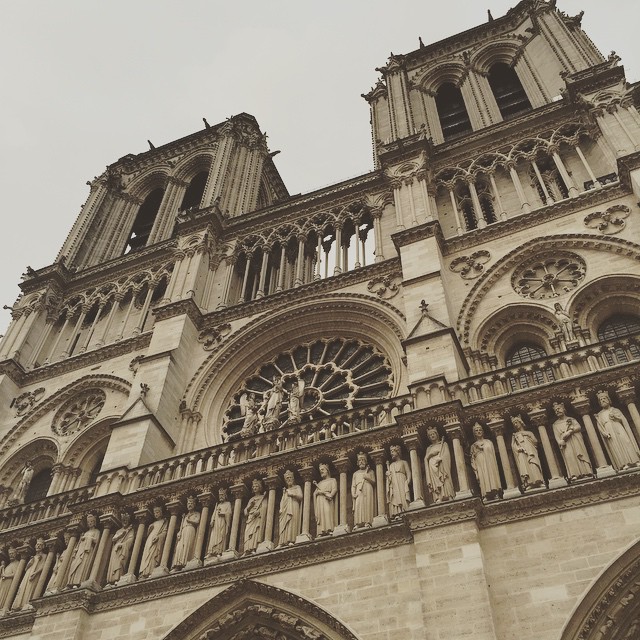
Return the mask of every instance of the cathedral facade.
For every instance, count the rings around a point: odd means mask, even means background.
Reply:
[[[523,0],[502,17],[403,55],[391,55],[366,99],[371,111],[374,169],[363,175],[305,195],[289,196],[255,117],[244,113],[144,153],[124,155],[92,182],[88,198],[53,265],[25,273],[0,350],[0,637],[41,639],[406,640],[632,640],[640,637],[640,420],[636,397],[640,383],[640,124],[637,88],[628,83],[617,55],[603,56],[573,17],[544,0]]]

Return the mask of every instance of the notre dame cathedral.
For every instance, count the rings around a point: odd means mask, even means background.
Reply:
[[[0,352],[0,637],[46,640],[254,640],[637,640],[640,636],[640,367],[640,95],[614,53],[605,58],[581,27],[581,15],[567,15],[551,0],[523,0],[502,17],[388,60],[366,98],[371,114],[374,167],[364,175],[306,194],[289,196],[255,117],[244,113],[138,155],[124,155],[92,182],[88,198],[53,265],[26,272]]]

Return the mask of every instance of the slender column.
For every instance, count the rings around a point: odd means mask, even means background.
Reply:
[[[453,187],[448,188],[453,212],[456,225],[456,230],[458,235],[461,235],[465,229],[464,229],[461,218],[460,213],[457,206],[455,195]]]
[[[350,531],[347,520],[348,512],[347,507],[349,487],[348,486],[348,473],[351,465],[349,459],[344,457],[334,460],[334,465],[339,473],[338,485],[339,487],[339,524],[333,530],[332,535],[337,536],[345,534]]]
[[[567,480],[562,476],[548,433],[546,413],[542,407],[536,407],[528,411],[532,424],[537,427],[540,439],[551,476],[549,480],[549,489],[567,486]]]
[[[286,245],[282,243],[281,248],[280,263],[278,273],[278,282],[276,292],[281,292],[284,288],[285,269],[286,257]]]
[[[38,359],[38,357],[43,347],[50,335],[54,325],[54,320],[47,319],[45,322],[45,327],[31,356],[27,365],[28,368],[34,367]]]
[[[268,247],[262,247],[262,260],[259,281],[258,290],[256,294],[256,298],[261,298],[265,296],[265,282],[267,273],[269,256],[270,256],[270,251]]]
[[[52,466],[51,472],[52,476],[52,480],[47,493],[47,497],[53,495],[58,492],[58,487],[60,480],[61,473],[63,469],[63,465],[57,463]]]
[[[194,298],[196,285],[203,257],[207,251],[206,242],[204,238],[200,244],[189,250],[189,261],[185,275],[185,281],[181,298]]]
[[[146,318],[148,312],[152,297],[155,284],[152,280],[148,284],[148,288],[144,303],[141,312],[140,317],[136,326],[133,331],[132,335],[139,335],[143,330]]]
[[[487,222],[484,216],[475,185],[473,180],[469,179],[467,182],[471,196],[476,217],[478,221],[478,227],[483,228],[487,226]]]
[[[27,316],[26,309],[21,309],[14,312],[12,310],[11,314],[13,322],[10,326],[4,339],[2,350],[2,359],[9,357],[14,345],[17,341],[18,336],[19,336],[26,321]]]
[[[296,273],[294,283],[294,287],[300,287],[303,283],[303,277],[304,255],[305,241],[306,239],[304,235],[301,234],[297,237],[298,241],[298,253],[296,263]]]
[[[409,452],[410,456],[413,496],[413,501],[409,504],[409,509],[421,508],[425,506],[423,484],[422,478],[424,474],[420,463],[418,449],[422,444],[418,432],[414,433],[403,435],[403,440]]]
[[[79,535],[79,531],[78,524],[74,524],[67,529],[70,533],[70,537],[65,551],[64,552],[63,560],[58,571],[57,576],[56,584],[51,586],[58,591],[62,589],[66,586],[66,582],[68,570]]]
[[[462,436],[462,431],[460,423],[452,422],[445,425],[445,429],[452,443],[455,463],[458,480],[459,489],[456,493],[455,499],[464,499],[472,496],[469,485],[463,447],[461,442]]]
[[[116,337],[115,341],[118,341],[122,339],[126,331],[126,326],[128,322],[132,309],[135,303],[135,299],[139,290],[135,287],[131,292],[132,296],[123,320],[118,334]]]
[[[624,122],[621,117],[616,106],[612,106],[608,111],[612,114],[622,129],[634,148],[637,148],[636,142],[633,136]]]
[[[395,208],[396,212],[396,227],[399,231],[405,229],[405,225],[404,225],[402,208],[401,203],[401,183],[399,182],[393,185],[394,199]]]
[[[322,279],[321,272],[321,266],[323,253],[322,238],[322,234],[320,230],[318,230],[317,258],[314,270],[313,280],[318,281]],[[325,258],[326,261],[326,255]]]
[[[24,545],[17,549],[19,556],[18,565],[16,569],[8,592],[6,596],[3,608],[0,615],[4,615],[8,612],[15,597],[21,580],[22,579],[26,563],[31,554],[32,550],[29,545]]]
[[[103,568],[103,564],[105,553],[110,536],[111,529],[118,527],[118,522],[112,514],[107,514],[100,517],[100,521],[103,526],[95,557],[94,558],[92,568],[88,580],[79,585],[84,588],[89,588],[96,591],[102,590],[99,582],[101,569]]]
[[[541,173],[537,164],[535,160],[531,160],[531,166],[533,167],[535,174],[542,189],[544,196],[546,205],[550,205],[554,203],[553,199],[549,193],[548,189],[542,177]]]
[[[233,274],[235,263],[237,258],[235,255],[226,257],[227,267],[225,274],[225,278],[221,300],[220,304],[218,306],[222,308],[226,307],[229,299],[230,294],[230,290]]]
[[[206,530],[209,520],[209,515],[213,497],[211,491],[205,491],[198,495],[197,498],[201,506],[200,519],[195,542],[193,557],[186,565],[185,569],[199,568],[203,566],[202,555],[204,544]]]
[[[630,380],[626,379],[620,382],[616,390],[617,394],[621,401],[625,403],[632,419],[631,427],[637,443],[640,443],[640,414],[637,408],[636,403],[635,391]]]
[[[104,345],[106,341],[108,334],[112,324],[115,313],[125,295],[120,292],[114,295],[114,299],[102,332],[93,348],[98,348]]]
[[[246,254],[246,261],[241,290],[241,293],[238,302],[245,302],[247,299],[247,289],[249,273],[251,265],[252,253],[248,252]]]
[[[166,503],[167,510],[170,512],[170,517],[166,537],[164,543],[160,564],[160,565],[153,570],[151,575],[152,577],[166,575],[169,573],[169,560],[172,546],[176,530],[178,516],[179,516],[182,509],[180,502],[176,500]]]
[[[44,364],[48,364],[55,356],[61,340],[68,327],[70,319],[68,311],[65,316],[65,320],[55,340],[53,345],[50,350],[48,356],[45,360]]]
[[[488,174],[495,201],[497,205],[498,213],[501,220],[507,220],[507,214],[504,209],[500,195],[497,186],[493,172]]]
[[[529,213],[531,210],[530,204],[526,201],[526,197],[518,174],[516,169],[513,163],[507,165],[510,175],[521,205],[521,213]]]
[[[268,475],[264,481],[268,491],[267,502],[267,507],[266,524],[264,534],[264,539],[259,544],[256,551],[258,553],[269,551],[274,548],[273,537],[275,513],[276,501],[276,490],[279,484],[279,479],[277,475]]]
[[[360,230],[359,228],[360,220],[354,221],[355,231],[355,236],[354,234],[355,242],[355,259],[354,268],[360,268],[362,265],[360,259]]]
[[[58,538],[54,538],[45,540],[47,551],[47,555],[35,589],[32,596],[33,600],[40,598],[43,594],[55,557],[56,549],[58,542]]]
[[[238,557],[237,546],[238,548],[238,538],[240,527],[240,521],[242,509],[242,501],[247,489],[244,484],[230,486],[230,491],[234,499],[234,504],[229,544],[228,548],[219,558],[223,561],[233,559]]]
[[[96,327],[100,319],[105,306],[105,302],[101,302],[98,307],[96,315],[88,331],[85,339],[82,346],[79,351],[79,353],[84,353],[88,348]]]
[[[311,515],[312,491],[312,484],[314,472],[313,468],[309,465],[299,469],[299,473],[304,483],[303,492],[303,512],[301,533],[297,537],[295,542],[298,543],[311,541],[310,527]]]
[[[76,324],[68,341],[65,350],[63,351],[62,358],[69,357],[75,339],[80,330],[85,317],[89,309],[84,305],[83,305]]]
[[[582,416],[585,428],[596,462],[596,477],[600,478],[615,475],[615,471],[611,465],[607,464],[606,459],[593,422],[589,413],[590,409],[589,399],[583,395],[576,395],[571,398],[571,403],[580,414]]]
[[[131,556],[129,562],[126,575],[121,578],[118,583],[119,585],[131,583],[136,581],[136,570],[143,542],[146,527],[150,514],[149,509],[144,508],[133,513],[138,524],[137,525],[136,532]]]
[[[412,226],[417,226],[418,224],[415,207],[414,197],[413,190],[413,178],[407,178],[405,184],[407,185],[409,193],[409,199],[411,218],[411,222]]]
[[[376,486],[377,508],[377,515],[374,517],[372,525],[374,527],[382,526],[388,524],[389,522],[386,512],[386,507],[385,500],[386,496],[385,481],[385,468],[386,454],[383,449],[375,449],[369,454],[375,465]]]
[[[590,178],[593,182],[595,188],[600,188],[601,186],[600,182],[597,179],[585,157],[580,147],[576,143],[575,149],[586,171]]]
[[[427,222],[434,220],[434,217],[431,205],[431,202],[427,186],[427,182],[425,178],[419,178],[418,183],[422,197],[425,211],[425,216]]]
[[[379,209],[372,212],[374,230],[375,252],[375,262],[381,262],[385,260],[383,253],[381,223],[382,211],[383,210]]]
[[[498,452],[503,472],[507,487],[503,495],[504,498],[508,498],[522,495],[516,483],[510,461],[504,437],[504,421],[500,418],[495,417],[488,422],[488,426],[495,438],[498,446]]]
[[[342,265],[341,261],[342,257],[342,224],[338,223],[336,226],[335,231],[336,235],[335,240],[335,261],[334,276],[342,273]]]
[[[569,174],[556,148],[550,147],[549,150],[551,153],[555,164],[560,174],[568,189],[569,195],[571,197],[575,197],[580,193],[572,178]]]

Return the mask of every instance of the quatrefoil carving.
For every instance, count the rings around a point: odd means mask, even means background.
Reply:
[[[461,256],[453,260],[450,265],[450,270],[459,274],[464,279],[470,280],[479,277],[484,271],[484,266],[491,258],[489,251],[485,250],[479,250],[468,256]]]

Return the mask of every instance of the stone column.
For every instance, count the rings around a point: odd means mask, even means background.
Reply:
[[[335,259],[334,276],[342,273],[342,223],[336,223],[335,232]]]
[[[599,188],[602,186],[597,179],[585,157],[580,147],[576,143],[575,148],[576,152],[580,159],[586,171],[590,178],[593,182],[595,188]]]
[[[63,561],[58,571],[55,585],[53,585],[57,592],[61,590],[67,585],[67,575],[69,567],[79,535],[79,523],[74,523],[67,528],[70,534],[70,538],[64,553]]]
[[[264,538],[259,544],[256,550],[257,553],[262,553],[274,549],[273,537],[275,513],[276,501],[276,490],[279,484],[279,479],[277,475],[269,475],[264,480],[268,492],[267,501],[267,509],[266,524],[264,534]]]
[[[188,561],[184,568],[186,570],[203,567],[202,555],[206,531],[209,520],[210,509],[212,502],[212,495],[210,491],[206,491],[197,495],[197,499],[201,506],[200,519],[196,536],[196,540],[192,559]]]
[[[268,268],[268,262],[270,254],[270,251],[268,247],[262,247],[262,260],[260,273],[258,290],[256,294],[256,299],[261,298],[265,296],[265,284],[266,276]]]
[[[467,182],[471,197],[477,221],[478,221],[478,228],[483,228],[487,226],[487,222],[484,216],[475,185],[474,181],[470,176]]]
[[[462,444],[462,429],[460,423],[456,421],[445,424],[445,430],[452,443],[455,464],[458,480],[459,490],[456,492],[455,499],[463,499],[472,497],[472,493],[469,487],[466,464]]]
[[[531,207],[527,200],[518,174],[514,163],[511,162],[506,165],[508,169],[515,189],[521,206],[521,213],[528,213],[531,211]]]
[[[507,214],[504,209],[494,176],[494,172],[488,174],[495,201],[497,205],[497,212],[500,220],[507,220]]]
[[[396,215],[396,230],[404,230],[405,228],[401,203],[401,189],[402,185],[399,179],[392,184],[394,196],[394,200]]]
[[[29,368],[33,368],[38,360],[38,357],[42,349],[50,335],[52,330],[55,323],[55,320],[51,318],[45,318],[45,327],[41,334],[39,339],[36,345],[33,350],[31,357],[29,359],[27,366]]]
[[[377,515],[374,517],[372,525],[374,527],[382,526],[388,524],[389,520],[386,511],[386,493],[385,470],[384,466],[386,461],[386,452],[382,449],[375,449],[368,454],[375,464],[376,486]]]
[[[348,484],[348,474],[351,464],[347,457],[341,457],[334,460],[334,465],[339,473],[339,522],[332,532],[333,537],[349,533],[350,530],[347,519],[348,513],[347,509],[349,489]]]
[[[246,491],[245,484],[241,484],[230,486],[230,492],[234,500],[234,504],[230,536],[228,549],[224,551],[220,558],[221,562],[239,557],[237,549],[238,545],[238,539],[240,527],[240,521],[242,509],[242,501]]]
[[[51,483],[47,492],[47,497],[58,493],[58,488],[60,481],[62,472],[64,468],[62,464],[56,462],[51,469],[52,479]]]
[[[281,244],[281,250],[280,259],[278,273],[276,292],[281,292],[284,288],[285,271],[286,261],[286,244]]]
[[[54,562],[58,540],[56,537],[45,541],[47,551],[47,555],[35,589],[32,596],[32,600],[39,598],[43,595],[44,589],[46,585],[48,577]]]
[[[294,287],[300,287],[303,283],[304,252],[306,237],[301,234],[297,236],[298,244],[298,252],[297,259],[295,265],[295,272]]]
[[[544,181],[541,174],[538,166],[535,160],[531,160],[531,165],[534,170],[534,172],[543,192],[545,200],[544,205],[550,205],[554,203],[553,199],[549,193],[547,186]]]
[[[557,168],[568,189],[569,195],[571,197],[575,197],[580,193],[572,178],[569,174],[558,152],[559,151],[557,147],[549,147],[548,151],[552,154],[552,157]]]
[[[55,339],[54,343],[50,349],[48,355],[45,359],[44,364],[49,364],[52,359],[54,358],[61,340],[69,325],[70,319],[69,315],[69,311],[66,312],[64,322],[58,334]]]
[[[81,310],[76,323],[70,337],[67,342],[65,349],[62,354],[62,358],[70,357],[71,352],[72,347],[73,349],[73,343],[80,330],[81,330],[82,324],[86,315],[90,308],[86,305],[82,305]]]
[[[381,262],[385,259],[383,254],[382,241],[381,219],[382,215],[382,209],[377,209],[372,212],[374,230],[375,252],[375,262]]]
[[[28,559],[33,553],[33,549],[28,544],[24,544],[17,549],[19,556],[18,566],[15,571],[8,594],[7,594],[3,608],[0,614],[1,617],[8,612],[15,597],[21,580],[23,576],[26,563]]]
[[[310,532],[311,511],[312,497],[312,484],[314,473],[314,468],[310,466],[306,466],[299,469],[299,473],[304,483],[303,492],[303,512],[301,533],[297,537],[295,543],[299,543],[311,541],[312,538]]]
[[[165,505],[170,515],[168,527],[161,558],[160,563],[152,572],[150,577],[163,576],[169,574],[169,563],[172,545],[175,536],[178,517],[182,510],[182,504],[177,500],[172,500]]]
[[[231,255],[226,257],[227,268],[226,269],[222,295],[218,308],[222,308],[226,307],[229,299],[230,291],[231,284],[235,265],[237,257],[235,255]]]
[[[453,187],[449,187],[448,189],[455,221],[457,234],[460,235],[463,233],[464,229],[461,219],[459,211],[457,205]]]
[[[148,288],[147,292],[143,306],[141,310],[140,317],[136,326],[133,331],[132,335],[139,335],[143,331],[144,325],[149,307],[151,302],[152,297],[154,288],[156,283],[151,280],[148,284]]]
[[[536,406],[529,409],[528,413],[533,425],[537,427],[540,440],[551,476],[548,483],[549,489],[552,489],[567,486],[567,481],[562,475],[548,434],[547,419],[545,410],[540,406]]]
[[[98,348],[104,345],[107,339],[108,333],[111,327],[113,320],[113,318],[121,302],[124,297],[124,293],[118,292],[114,297],[113,302],[103,329],[101,334],[93,348]]]
[[[590,409],[590,401],[585,395],[577,394],[571,398],[571,403],[575,409],[579,412],[582,417],[589,442],[595,458],[596,464],[596,477],[600,478],[615,475],[615,470],[607,462],[594,425],[589,413]]]
[[[131,311],[135,304],[135,299],[139,291],[139,288],[134,288],[130,291],[132,296],[128,306],[118,334],[115,339],[116,342],[120,340],[124,337],[126,330],[126,326],[130,317]]]
[[[88,579],[79,586],[82,588],[87,588],[96,591],[100,591],[101,587],[100,583],[102,570],[104,567],[105,553],[112,529],[117,529],[119,522],[112,513],[100,515],[100,522],[103,526],[90,574]]]
[[[144,508],[139,510],[135,511],[134,515],[137,522],[137,526],[135,536],[134,543],[126,574],[121,577],[117,584],[120,585],[133,583],[137,581],[136,570],[143,542],[146,527],[150,514],[149,509]]]
[[[245,267],[241,289],[240,296],[237,302],[243,302],[247,301],[247,290],[249,273],[251,265],[251,262],[253,255],[251,252],[246,252],[246,262]]]
[[[422,445],[419,435],[416,431],[415,433],[406,434],[402,436],[403,441],[409,451],[412,480],[413,500],[409,505],[409,509],[415,509],[425,507],[423,484],[424,473],[421,467],[418,450]]]
[[[88,348],[96,327],[100,319],[105,306],[105,302],[101,302],[98,307],[96,315],[90,327],[84,340],[82,345],[79,350],[79,353],[84,353]]]
[[[521,495],[520,491],[515,480],[504,437],[504,420],[498,416],[491,416],[487,424],[497,443],[499,457],[507,487],[503,494],[503,498],[517,497]]]
[[[616,389],[617,394],[620,400],[626,404],[628,410],[632,420],[630,425],[637,443],[640,443],[640,414],[636,405],[636,396],[632,382],[628,379],[622,379],[619,383]]]

